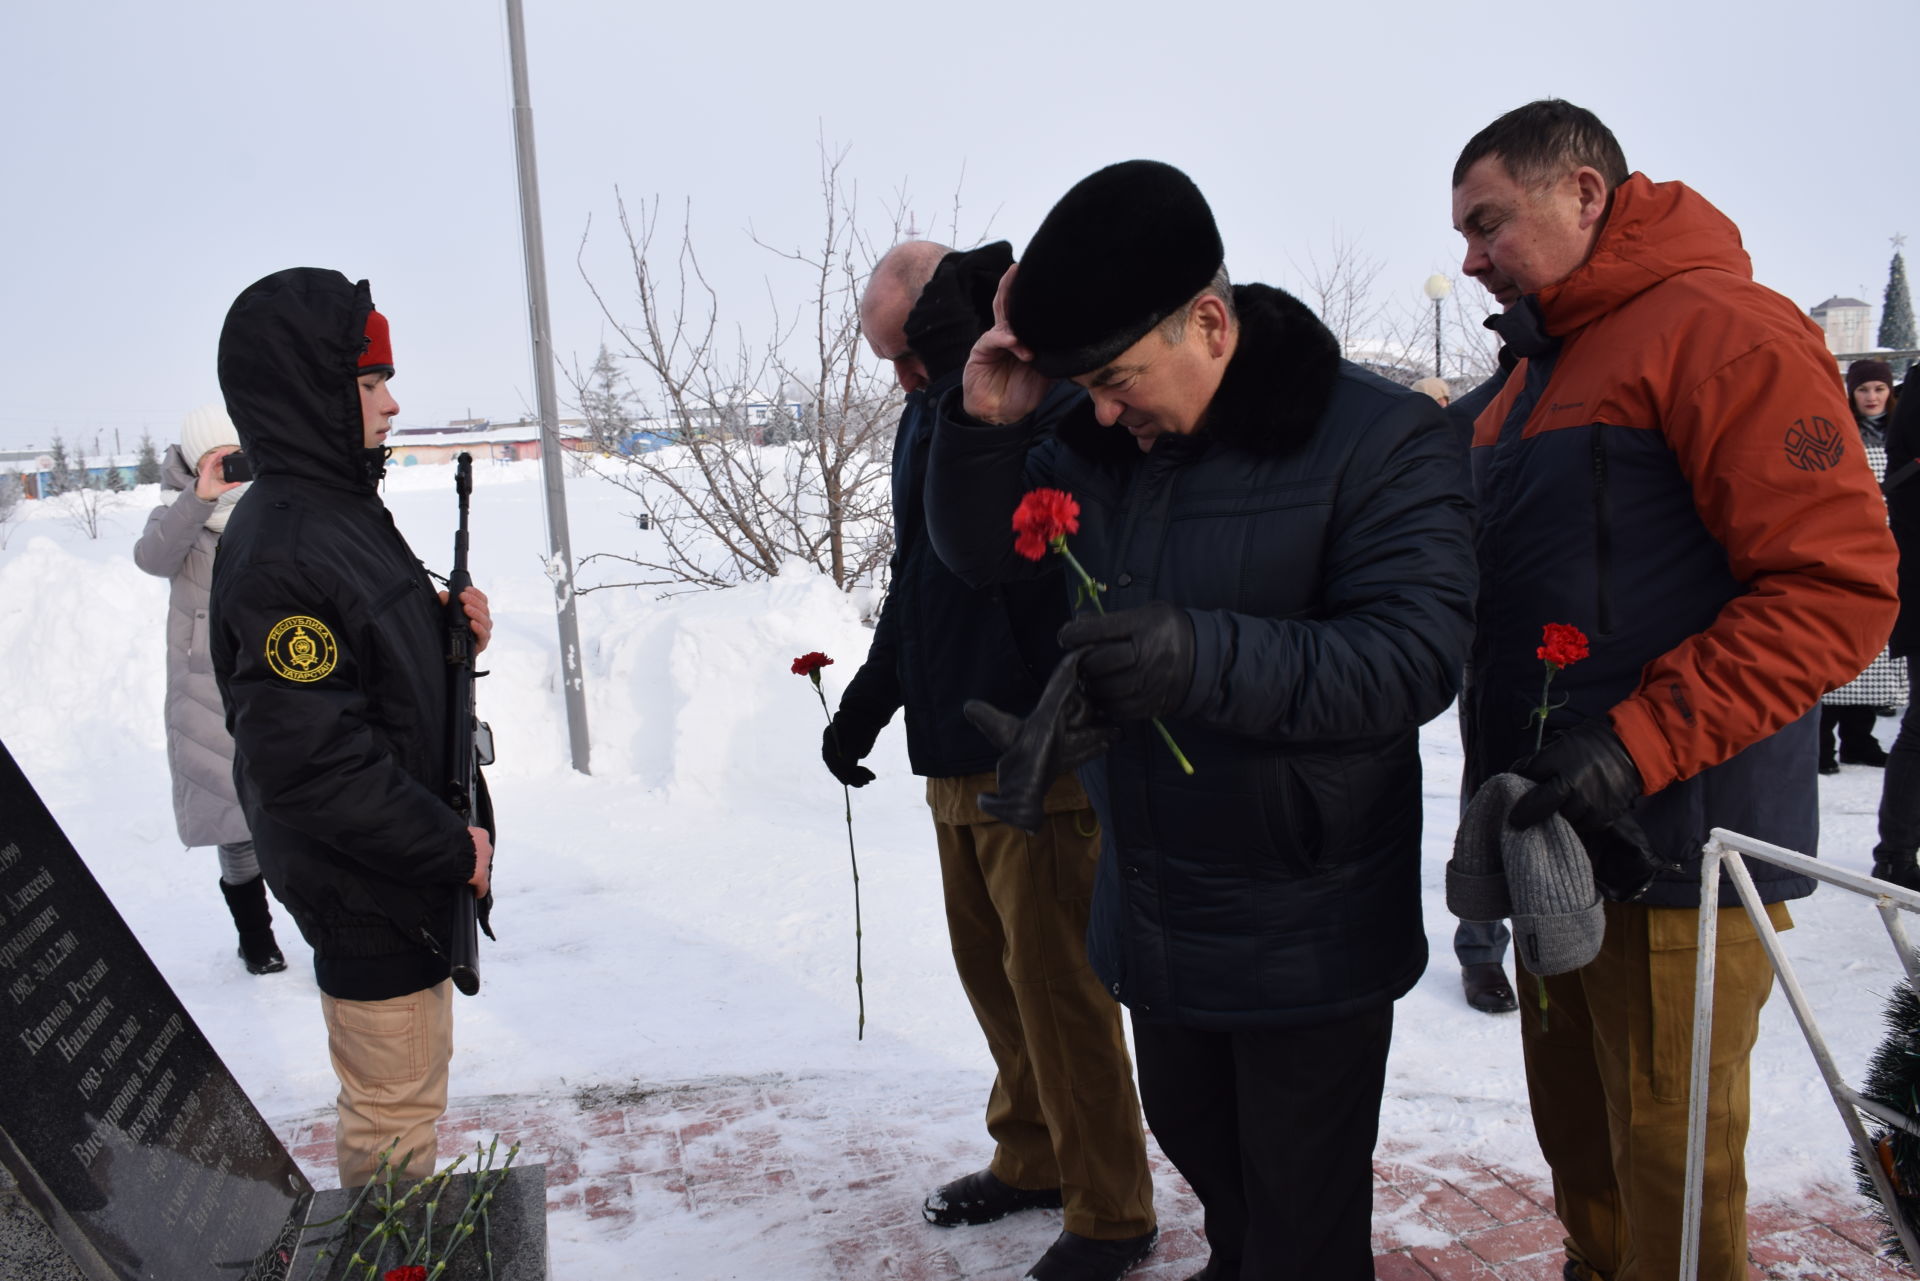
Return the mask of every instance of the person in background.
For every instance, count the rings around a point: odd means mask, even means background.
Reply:
[[[1842,763],[1884,768],[1889,758],[1874,736],[1874,722],[1881,708],[1905,706],[1908,696],[1906,664],[1885,650],[1854,681],[1822,697],[1820,727],[1820,773],[1828,775],[1839,774]],[[1882,360],[1853,361],[1844,378],[1864,449],[1877,479],[1884,481],[1887,475],[1886,435],[1895,399],[1891,367]]]
[[[1453,941],[1456,960],[1461,968],[1462,993],[1469,1006],[1488,1015],[1509,1013],[1517,1010],[1517,999],[1503,963],[1512,935],[1505,921],[1461,921],[1457,923]],[[1500,370],[1458,402],[1452,398],[1450,384],[1438,377],[1422,378],[1411,384],[1412,389],[1430,396],[1445,409],[1464,443],[1471,443],[1474,419],[1505,382],[1505,370]],[[1464,717],[1464,701],[1458,705]],[[1463,808],[1468,797],[1462,795]]]
[[[190,412],[183,422],[180,442],[169,447],[162,462],[161,489],[170,496],[152,510],[132,553],[138,568],[169,581],[165,718],[176,830],[184,846],[215,846],[220,863],[219,885],[239,935],[238,953],[249,972],[257,975],[283,971],[287,964],[273,934],[267,888],[255,856],[253,839],[235,793],[232,769],[234,751],[208,652],[209,593],[216,550],[228,519],[247,485],[222,479],[222,459],[239,450],[238,436],[223,407],[208,404]]]
[[[1900,612],[1889,642],[1889,652],[1904,669],[1913,655],[1920,652],[1920,459],[1920,389],[1914,388],[1911,368],[1899,395],[1886,415],[1886,476],[1884,488],[1892,531],[1899,548]],[[1878,840],[1871,874],[1910,889],[1920,890],[1920,866],[1916,866],[1916,851],[1920,851],[1920,709],[1912,700],[1909,688],[1909,702],[1887,760],[1878,817]]]

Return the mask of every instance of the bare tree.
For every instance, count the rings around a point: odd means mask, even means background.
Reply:
[[[91,541],[100,538],[105,514],[123,503],[123,495],[121,491],[109,487],[105,477],[89,475],[85,483],[49,500],[57,505],[70,525],[81,532]]]
[[[1377,339],[1377,324],[1385,307],[1376,294],[1376,284],[1384,265],[1383,261],[1364,252],[1359,241],[1336,232],[1325,251],[1310,251],[1305,269],[1294,263],[1304,280],[1303,299],[1329,328],[1340,345],[1342,355],[1351,359],[1357,347]]]
[[[658,249],[661,209],[658,199],[631,211],[616,187],[617,218],[627,242],[639,317],[618,316],[581,264],[582,275],[642,382],[638,398],[658,415],[639,425],[664,446],[590,460],[587,465],[641,502],[635,517],[653,550],[591,553],[580,561],[624,564],[637,574],[579,589],[616,586],[719,587],[771,576],[794,558],[812,565],[845,590],[875,578],[891,552],[891,525],[886,518],[892,429],[899,411],[898,393],[861,346],[857,308],[859,288],[876,254],[859,224],[857,190],[840,175],[845,152],[830,154],[822,144],[819,171],[822,231],[812,246],[780,249],[755,239],[807,280],[808,300],[790,317],[772,307],[765,341],[755,346],[738,331],[723,343],[720,300],[703,275],[684,212],[676,251]],[[596,369],[573,385],[588,420],[619,400],[625,381]]]

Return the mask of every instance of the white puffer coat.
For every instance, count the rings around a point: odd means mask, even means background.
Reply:
[[[172,580],[166,634],[168,651],[165,715],[175,814],[180,841],[189,847],[248,841],[251,836],[236,797],[232,773],[234,748],[224,724],[224,713],[208,651],[208,600],[214,559],[220,536],[204,524],[217,504],[200,500],[194,492],[196,475],[176,445],[169,448],[162,464],[162,487],[177,496],[152,510],[133,552],[136,564],[145,572]]]

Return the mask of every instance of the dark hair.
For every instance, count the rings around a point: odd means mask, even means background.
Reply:
[[[1626,180],[1630,172],[1623,152],[1611,131],[1591,112],[1561,99],[1538,100],[1507,112],[1480,131],[1464,147],[1453,170],[1452,183],[1456,188],[1475,163],[1489,156],[1499,156],[1512,178],[1527,188],[1543,186],[1580,167],[1589,165],[1600,173],[1609,192]]]

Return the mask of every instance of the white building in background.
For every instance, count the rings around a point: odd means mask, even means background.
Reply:
[[[1812,308],[1809,314],[1825,333],[1827,345],[1831,353],[1859,353],[1874,350],[1877,346],[1871,324],[1872,308],[1868,303],[1848,297],[1834,297]]]

